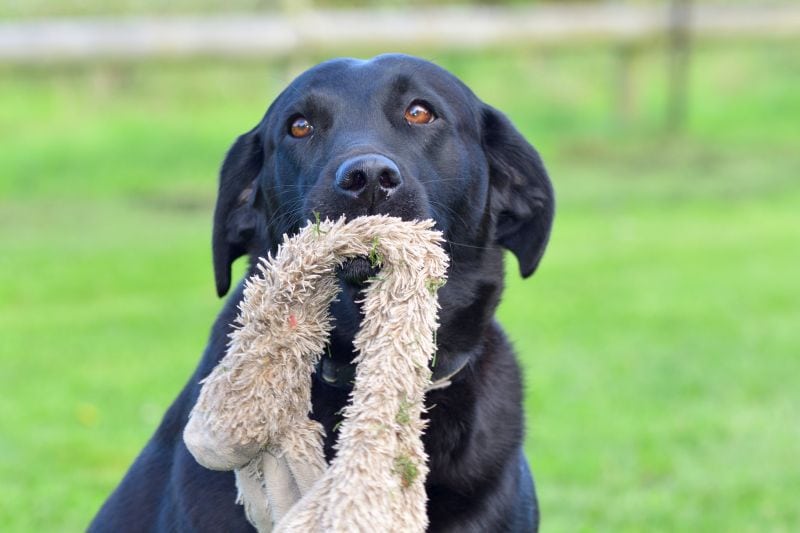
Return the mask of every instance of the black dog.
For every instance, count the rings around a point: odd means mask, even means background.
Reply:
[[[451,375],[451,386],[427,394],[429,426],[424,438],[431,470],[426,484],[431,531],[475,532],[532,531],[538,529],[538,510],[531,475],[521,449],[523,434],[521,382],[517,362],[501,329],[493,317],[503,286],[503,248],[516,254],[523,277],[533,274],[548,242],[554,207],[551,185],[539,156],[503,115],[482,102],[455,77],[431,63],[407,56],[385,55],[368,61],[341,59],[326,62],[302,74],[275,100],[258,126],[236,139],[222,166],[213,230],[213,253],[217,291],[222,296],[230,289],[231,263],[243,254],[255,258],[275,249],[284,233],[292,233],[308,219],[383,213],[409,219],[433,218],[444,235],[451,262],[448,283],[440,290],[441,316],[434,380]],[[243,290],[240,283],[214,324],[208,346],[194,375],[166,414],[157,431],[91,524],[90,531],[253,531],[236,499],[233,472],[212,472],[198,465],[182,443],[182,432],[200,387],[199,383],[221,359]],[[327,431],[326,453],[332,457],[340,408],[347,401],[353,338],[359,324],[358,290],[371,274],[368,260],[351,260],[341,270],[342,295],[332,310],[337,324],[331,342],[332,361],[316,370],[313,388],[313,415]]]

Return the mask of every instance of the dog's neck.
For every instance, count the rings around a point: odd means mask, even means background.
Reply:
[[[488,277],[476,274],[487,270],[477,268],[465,261],[452,264],[449,280],[439,291],[440,311],[440,327],[437,333],[437,351],[431,365],[433,382],[441,382],[460,379],[459,372],[480,356],[484,349],[483,342],[487,328],[492,327],[493,318],[503,289],[503,266],[502,251],[498,249],[485,249],[480,261],[488,262],[493,275]],[[344,389],[350,389],[356,367],[351,363],[356,355],[352,342],[360,326],[361,315],[359,301],[362,297],[358,288],[343,283],[343,289],[338,301],[332,305],[332,313],[335,318],[335,326],[331,336],[331,341],[318,366],[317,377],[327,385]]]

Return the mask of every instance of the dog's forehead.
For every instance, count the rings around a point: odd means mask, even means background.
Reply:
[[[363,96],[362,93],[370,94],[383,89],[393,89],[399,92],[423,88],[434,90],[440,93],[463,93],[465,86],[454,75],[432,63],[415,57],[397,54],[388,54],[366,60],[349,58],[340,58],[327,61],[309,69],[293,81],[290,87],[293,91],[331,93]]]

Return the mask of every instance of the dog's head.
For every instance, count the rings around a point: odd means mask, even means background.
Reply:
[[[408,220],[433,218],[447,240],[447,250],[451,257],[451,282],[454,270],[498,268],[501,246],[516,254],[523,277],[535,271],[548,241],[554,210],[552,187],[539,155],[504,115],[482,102],[452,74],[424,60],[402,55],[383,55],[370,60],[340,59],[325,62],[303,73],[278,96],[257,126],[237,139],[223,163],[214,218],[213,253],[217,291],[222,296],[229,290],[232,262],[241,255],[259,256],[276,247],[284,233],[292,233],[308,219],[385,213]]]

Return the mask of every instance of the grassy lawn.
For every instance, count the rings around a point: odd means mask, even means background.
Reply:
[[[520,353],[527,383],[528,452],[537,476],[546,531],[793,531],[800,525],[800,274],[800,136],[800,43],[705,45],[695,53],[690,122],[680,136],[663,134],[664,58],[656,51],[643,51],[636,61],[636,116],[626,128],[618,125],[611,114],[613,59],[606,50],[571,50],[468,55],[440,54],[432,58],[457,73],[484,99],[506,111],[541,151],[555,183],[560,203],[552,243],[537,276],[521,282],[510,256],[507,294],[499,315]],[[202,62],[26,68],[0,67],[0,420],[0,528],[4,531],[71,531],[83,529],[147,439],[196,364],[220,302],[215,298],[210,262],[210,221],[218,164],[233,138],[253,125],[292,72],[316,59],[280,64]]]

